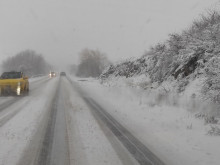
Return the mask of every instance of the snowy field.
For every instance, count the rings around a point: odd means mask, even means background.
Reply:
[[[100,84],[99,80],[93,79],[89,79],[71,78],[81,86],[84,91],[106,109],[114,117],[132,133],[142,141],[147,146],[160,158],[167,164],[172,165],[196,165],[194,164],[203,165],[218,165],[220,162],[219,152],[220,154],[220,136],[212,136],[207,133],[211,128],[212,124],[205,124],[204,119],[195,117],[195,115],[203,112],[205,105],[195,99],[195,100],[190,99],[191,95],[198,91],[200,81],[193,82],[181,97],[175,95],[170,98],[164,98],[164,96],[159,97],[152,89],[150,93],[137,87],[132,87],[131,82],[127,82],[123,80],[117,81],[107,82]]]

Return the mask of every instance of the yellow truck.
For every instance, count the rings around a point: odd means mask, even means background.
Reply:
[[[20,95],[27,94],[29,91],[29,84],[28,77],[26,77],[22,72],[18,72],[12,71],[14,72],[5,72],[1,75],[0,80],[0,95]]]

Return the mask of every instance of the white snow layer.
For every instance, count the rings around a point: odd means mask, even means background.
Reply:
[[[23,98],[0,113],[0,117],[4,116],[6,111],[8,113],[13,113],[17,111],[18,113],[15,115],[7,122],[2,126],[0,128],[0,165],[14,165],[18,162],[22,155],[24,151],[26,146],[30,143],[34,134],[38,130],[36,130],[39,123],[46,112],[48,99],[52,98],[49,96],[54,92],[54,88],[58,81],[54,80],[48,83],[37,90],[32,91],[32,86],[30,86],[30,95]],[[30,81],[33,82],[39,80],[38,78]],[[13,98],[9,97],[8,100]]]
[[[93,98],[134,135],[138,138],[160,158],[167,164],[174,165],[219,165],[220,161],[219,152],[220,154],[220,137],[208,135],[207,133],[210,128],[211,124],[204,124],[204,119],[196,118],[195,114],[202,112],[202,108],[209,107],[196,100],[194,95],[199,94],[200,84],[201,81],[197,80],[191,83],[182,96],[172,95],[174,96],[169,96],[163,95],[161,91],[145,90],[135,87],[134,84],[141,83],[142,77],[139,77],[139,81],[124,79],[108,82],[104,82],[102,86],[97,79],[86,79],[72,78],[81,85],[82,89],[87,92],[89,96]],[[164,84],[164,88],[159,90],[166,91],[173,84]]]

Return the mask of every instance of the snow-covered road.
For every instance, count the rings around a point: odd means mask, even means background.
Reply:
[[[58,77],[50,79],[44,77],[42,78],[34,79],[30,81],[30,92],[28,96],[22,97],[2,97],[0,103],[0,164],[3,165],[38,165],[49,164],[58,165],[62,164],[69,165],[73,164],[76,165],[104,165],[102,164],[120,165],[124,164],[128,165],[139,164],[134,157],[135,153],[131,154],[105,124],[103,121],[92,113],[90,108],[84,100],[80,92],[79,86],[75,86],[69,78],[69,80],[65,77]]]
[[[218,154],[220,150],[218,146],[220,146],[219,137],[213,137],[206,134],[209,125],[204,126],[203,121],[194,118],[192,113],[187,111],[183,108],[170,106],[152,104],[152,99],[140,91],[116,86],[106,86],[100,85],[98,81],[94,79],[78,79],[71,77],[62,76],[53,78],[43,77],[30,79],[30,92],[28,96],[20,97],[0,97],[0,164],[3,165],[65,165],[130,165],[147,164],[192,165],[196,164],[201,165],[218,165],[220,160]]]
[[[173,165],[219,165],[220,161],[219,152],[220,154],[220,140],[219,136],[212,135],[208,134],[212,127],[220,127],[220,121],[216,124],[206,124],[203,117],[196,117],[204,110],[199,108],[197,109],[194,107],[202,107],[193,102],[190,102],[190,97],[174,97],[168,96],[165,98],[158,97],[158,91],[144,90],[137,86],[129,85],[132,84],[128,79],[117,79],[103,83],[98,79],[87,78],[87,79],[78,78],[73,78],[80,87],[85,91],[87,96],[92,98],[126,128],[137,138],[154,153],[166,164]],[[197,83],[194,85],[189,88],[193,91],[197,90]]]

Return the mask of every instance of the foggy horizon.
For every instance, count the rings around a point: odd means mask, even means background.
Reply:
[[[109,59],[114,62],[133,57],[140,57],[147,50],[156,43],[165,41],[170,33],[179,33],[191,25],[193,20],[199,18],[200,14],[204,13],[218,2],[217,0],[190,0],[186,1],[176,0],[170,0],[165,2],[162,0],[154,2],[147,0],[140,0],[136,1],[130,0],[125,4],[123,0],[107,1],[96,0],[90,1],[85,0],[79,2],[67,0],[63,1],[41,0],[34,1],[22,0],[18,1],[14,0],[11,1],[5,0],[0,1],[0,18],[2,21],[2,26],[0,32],[0,60],[1,62],[7,58],[15,55],[20,52],[28,49],[33,50],[42,55],[49,63],[62,69],[71,64],[78,64],[78,54],[85,48],[97,49],[106,54]]]

